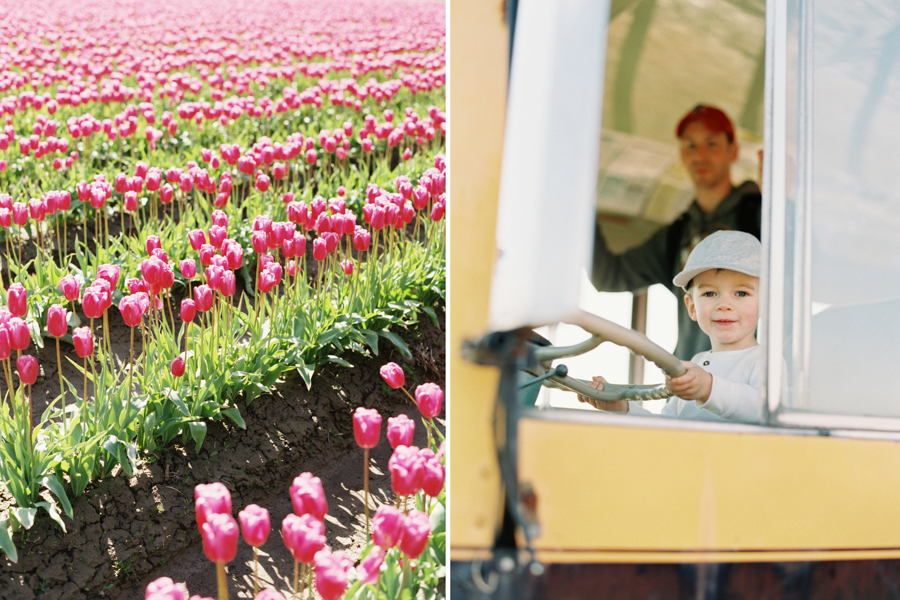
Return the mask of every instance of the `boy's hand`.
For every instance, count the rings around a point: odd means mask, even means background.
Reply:
[[[689,361],[681,361],[687,370],[686,373],[679,377],[666,379],[666,387],[668,391],[684,400],[698,400],[702,402],[707,401],[711,392],[713,376],[699,366]]]
[[[606,412],[628,413],[628,401],[624,400],[616,401],[605,401],[599,400],[578,394],[577,396],[579,401],[589,404],[596,409]],[[592,377],[593,382],[591,386],[599,390],[603,389],[603,383],[607,383],[606,379],[600,376]]]

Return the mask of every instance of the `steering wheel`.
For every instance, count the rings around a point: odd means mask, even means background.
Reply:
[[[564,322],[578,326],[592,334],[590,338],[578,344],[562,347],[554,347],[546,340],[535,333],[528,341],[538,362],[524,370],[536,378],[525,383],[523,387],[542,382],[544,386],[574,392],[597,400],[608,401],[626,400],[631,401],[664,399],[671,396],[664,384],[652,385],[627,385],[604,383],[602,391],[594,388],[590,382],[568,376],[564,366],[552,367],[552,360],[579,355],[596,347],[606,340],[628,348],[654,363],[669,377],[676,377],[684,373],[685,369],[680,360],[650,340],[645,335],[584,311],[579,311]]]

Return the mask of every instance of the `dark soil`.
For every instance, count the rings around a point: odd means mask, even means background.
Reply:
[[[404,360],[392,346],[384,345],[380,356],[347,355],[354,368],[330,365],[315,374],[311,391],[292,373],[272,391],[240,407],[248,429],[241,430],[229,422],[210,422],[207,437],[199,454],[193,445],[175,446],[145,457],[135,477],[129,478],[117,467],[112,476],[90,485],[84,494],[73,501],[74,519],[64,518],[69,533],[65,533],[42,512],[32,529],[13,535],[19,552],[19,564],[0,559],[0,599],[42,599],[143,598],[146,584],[163,575],[186,583],[191,595],[216,596],[215,566],[204,557],[193,508],[193,489],[196,484],[221,481],[231,490],[234,516],[251,502],[269,508],[273,530],[260,553],[261,581],[287,595],[291,588],[294,565],[281,540],[280,522],[292,509],[288,492],[292,479],[306,470],[322,478],[330,506],[325,527],[329,545],[357,557],[365,542],[363,507],[363,452],[354,443],[351,412],[359,405],[378,409],[384,419],[404,412],[417,421],[415,444],[425,446],[425,432],[416,408],[402,392],[389,389],[379,375],[379,367],[390,360],[408,368],[407,389],[412,390],[420,383],[432,381],[444,387],[445,341],[442,314],[440,328],[426,318],[402,334],[414,357]],[[370,512],[380,503],[395,501],[386,464],[392,450],[383,435],[378,447],[372,451],[370,470]],[[240,540],[237,559],[228,566],[231,598],[252,597],[252,549]],[[35,411],[58,393],[55,346],[52,341],[37,354],[43,371],[34,393]],[[114,354],[127,357],[128,330],[116,311],[109,311]],[[80,376],[63,356],[63,374],[80,387]],[[73,349],[63,345],[63,351],[76,360]]]

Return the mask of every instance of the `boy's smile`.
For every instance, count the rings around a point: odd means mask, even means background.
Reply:
[[[685,302],[691,318],[698,322],[701,329],[710,337],[713,351],[738,350],[756,346],[755,332],[759,315],[759,278],[726,269],[711,269],[695,276],[688,292],[685,296]]]

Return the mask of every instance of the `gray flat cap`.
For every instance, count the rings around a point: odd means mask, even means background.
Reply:
[[[761,242],[754,236],[745,232],[726,230],[713,233],[699,243],[692,251],[685,265],[684,270],[673,279],[674,284],[683,288],[697,275],[710,269],[728,269],[756,277],[760,277],[761,249]]]

